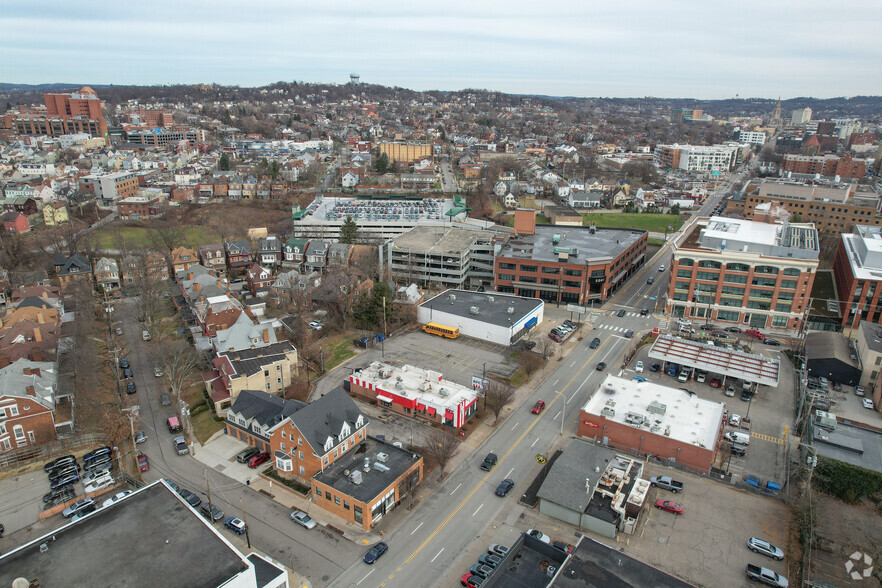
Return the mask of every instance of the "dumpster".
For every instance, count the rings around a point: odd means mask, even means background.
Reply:
[[[779,494],[781,489],[781,485],[777,483],[772,481],[767,481],[765,491],[770,494],[775,494],[775,495]]]
[[[759,488],[761,480],[757,477],[752,475],[748,475],[744,480],[744,482],[751,486],[755,488]]]

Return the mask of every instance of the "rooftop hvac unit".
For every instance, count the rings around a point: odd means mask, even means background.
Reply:
[[[604,392],[607,394],[615,394],[616,391],[614,387],[612,386],[608,386],[604,388]]]
[[[646,410],[651,413],[660,415],[664,415],[666,411],[666,405],[657,401],[651,401]]]
[[[396,381],[394,387],[398,390],[402,390],[404,389],[404,385],[402,381],[401,380],[397,380],[399,381]]]
[[[358,470],[355,470],[348,475],[348,478],[351,483],[358,484],[362,484],[362,472]]]
[[[615,415],[615,410],[610,408],[603,408],[601,411],[601,415],[609,418],[613,418]]]
[[[376,470],[382,472],[386,472],[391,471],[389,470],[391,469],[382,463],[378,462],[374,462],[373,467]]]
[[[381,462],[382,463],[386,463],[388,460],[389,456],[387,453],[383,452],[379,452],[377,455],[377,461]]]
[[[447,397],[449,394],[448,390],[445,388],[441,388],[438,390],[438,394],[443,397]]]
[[[558,244],[561,240],[561,235],[556,233],[554,235],[553,233],[552,241],[554,245]]]
[[[515,310],[513,306],[509,306],[506,311],[508,315],[513,315]]]
[[[665,436],[670,436],[671,432],[671,428],[669,424],[668,426],[666,426],[664,433]]]
[[[546,568],[546,573],[547,577],[551,578],[555,575],[556,571],[556,566],[550,565]]]
[[[469,309],[469,313],[475,315],[479,314],[480,310],[479,307],[475,306],[471,306]]]

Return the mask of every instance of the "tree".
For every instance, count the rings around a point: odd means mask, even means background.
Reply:
[[[228,155],[225,151],[220,157],[218,161],[218,169],[222,171],[230,171],[230,160]]]
[[[280,172],[280,166],[277,160],[272,160],[267,168],[267,173],[271,180],[275,181],[278,176],[279,176]]]
[[[673,215],[680,215],[681,213],[680,205],[678,204],[674,204],[674,205],[670,207],[668,214]]]
[[[341,227],[339,235],[339,242],[343,244],[355,244],[357,240],[358,232],[357,224],[351,216],[347,216]]]
[[[376,170],[380,175],[387,173],[389,170],[389,159],[387,154],[383,153],[377,159],[375,165]]]
[[[384,282],[376,281],[371,292],[360,297],[353,310],[353,315],[355,320],[362,328],[369,329],[382,329],[384,320],[384,315],[383,311],[385,298],[385,319],[388,321],[391,316],[392,310],[393,292],[390,286]]]
[[[169,383],[174,397],[180,401],[182,391],[190,378],[204,367],[204,357],[183,339],[169,342],[160,349],[157,363],[164,373],[164,376]]]
[[[181,246],[186,235],[186,228],[180,224],[174,219],[167,219],[150,230],[149,235],[149,240],[153,246],[162,251],[171,266],[171,252],[176,248]]]
[[[499,416],[503,408],[512,402],[514,398],[516,389],[509,384],[501,382],[492,379],[489,383],[485,392],[485,407],[493,413],[495,418],[494,424],[498,422]]]
[[[445,467],[455,453],[459,445],[458,440],[442,431],[434,430],[425,438],[425,446],[422,451],[437,462],[440,469],[439,478],[443,478]]]

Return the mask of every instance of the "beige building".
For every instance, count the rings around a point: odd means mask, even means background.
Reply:
[[[43,210],[44,223],[48,226],[56,226],[68,220],[68,213],[65,205],[60,202],[52,202],[44,207]]]
[[[400,161],[405,163],[426,158],[431,158],[433,153],[433,143],[397,142],[384,142],[379,145],[379,155],[386,154],[390,162]]]
[[[286,341],[266,345],[265,339],[264,346],[218,354],[213,361],[215,369],[203,376],[207,389],[215,405],[216,412],[221,416],[231,406],[242,390],[260,390],[270,394],[282,396],[298,372],[298,354],[296,349],[290,342]]]

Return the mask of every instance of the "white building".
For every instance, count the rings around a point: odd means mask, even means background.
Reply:
[[[418,322],[425,324],[430,322],[458,328],[461,335],[467,336],[507,346],[529,335],[531,330],[544,320],[544,302],[536,298],[528,298],[494,292],[480,292],[461,290],[448,290],[421,304],[418,309]]]
[[[736,129],[736,139],[741,142],[761,146],[765,144],[766,138],[765,132],[757,131],[747,131]]]
[[[654,152],[654,162],[657,167],[679,169],[687,171],[717,171],[724,172],[732,170],[736,165],[740,151],[740,145],[733,143],[708,146],[675,144],[671,145],[658,145]]]
[[[807,123],[811,121],[812,113],[812,109],[808,107],[800,109],[796,109],[792,111],[791,120],[791,125],[802,125]]]

